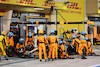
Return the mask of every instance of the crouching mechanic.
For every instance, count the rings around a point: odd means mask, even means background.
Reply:
[[[25,48],[24,39],[22,37],[19,41],[19,43],[17,43],[16,48],[19,58],[20,57],[25,54],[22,54],[25,52]]]
[[[57,43],[57,36],[55,35],[55,31],[54,30],[50,30],[50,37],[49,35],[47,39],[50,44],[49,53],[48,59],[50,60],[52,54],[52,60],[53,62],[56,54],[54,53],[58,53],[54,51],[58,51],[56,49],[57,45],[56,47]]]
[[[88,37],[85,37],[86,42],[87,40],[88,51],[91,56],[93,55],[97,55],[93,52],[91,45],[91,42]]]
[[[15,47],[14,46],[14,42],[13,38],[14,34],[11,32],[9,32],[9,43],[11,48]]]
[[[44,59],[45,57],[45,62],[47,62],[47,58],[46,49],[46,45],[45,44],[49,45],[48,44],[48,42],[46,38],[43,34],[43,31],[41,30],[38,31],[37,43],[39,50],[39,58],[41,63],[42,61],[42,51],[43,49]]]
[[[69,56],[67,51],[68,47],[67,45],[63,43],[64,42],[60,40],[59,43],[59,55],[61,59],[65,59],[68,58],[71,59],[75,59],[73,58],[72,58]]]
[[[28,36],[26,39],[25,46],[26,46],[26,50],[29,51],[33,50],[34,48],[34,36],[33,38],[31,31],[30,33],[29,31]]]
[[[72,45],[74,45],[75,41],[76,42],[79,44],[76,46],[80,46],[78,48],[78,52],[82,59],[88,59],[86,58],[85,57],[82,50],[83,50],[83,46],[80,40],[78,38],[77,39],[75,35],[72,35],[71,37],[73,40],[71,44]]]
[[[6,39],[5,35],[6,37],[6,32],[4,31],[3,30],[1,34],[3,35],[0,35],[0,48],[3,53],[4,56],[7,61],[8,59],[6,55],[6,53],[3,46],[4,42],[6,45],[7,46],[8,45]],[[0,61],[1,59],[1,54],[0,56]]]

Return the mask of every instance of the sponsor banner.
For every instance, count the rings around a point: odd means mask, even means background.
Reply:
[[[71,4],[72,5],[67,5],[65,8],[68,10],[61,10],[57,11],[65,18],[63,19],[58,13],[58,21],[61,22],[61,21],[65,22],[64,19],[68,22],[80,22],[84,21],[84,0],[68,0]]]
[[[71,22],[79,22],[77,21],[81,22],[79,21],[84,21],[84,0],[66,0],[71,3],[70,4],[66,4],[59,2],[49,1],[51,2],[46,2],[46,0],[0,0],[0,3],[9,4],[16,5],[27,6],[36,7],[47,8],[51,8],[51,6],[53,6],[57,9],[61,9],[57,11],[64,17],[66,21]],[[58,19],[59,23],[60,21],[64,21],[65,22],[62,17],[58,14]]]
[[[57,9],[61,9],[61,6],[59,4],[63,5],[63,3],[50,1],[51,2],[46,2],[46,0],[0,0],[0,3],[10,4],[17,5],[27,6],[38,7],[47,8],[51,8],[51,6],[53,6]]]

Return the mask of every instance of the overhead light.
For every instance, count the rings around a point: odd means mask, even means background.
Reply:
[[[98,18],[95,18],[95,20],[98,20]]]
[[[44,8],[33,8],[36,10],[44,10]]]

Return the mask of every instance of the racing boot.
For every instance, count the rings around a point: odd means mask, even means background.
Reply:
[[[45,60],[45,62],[48,62],[48,60]]]
[[[7,56],[4,56],[5,59],[8,60]]]
[[[83,53],[81,56],[81,59],[87,59],[84,55]]]
[[[66,55],[65,56],[64,54],[63,59],[66,59]]]
[[[54,61],[54,59],[51,60]]]
[[[91,53],[91,56],[96,56],[96,54],[95,53]]]
[[[70,57],[69,59],[75,59],[71,57]]]
[[[59,58],[55,58],[55,60],[57,59]]]
[[[48,58],[48,61],[50,61],[50,58]]]
[[[42,60],[39,61],[42,62]]]

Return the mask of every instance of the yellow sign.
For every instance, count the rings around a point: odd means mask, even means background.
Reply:
[[[18,5],[27,6],[38,7],[47,8],[51,8],[51,6],[53,6],[58,9],[61,9],[61,5],[64,3],[50,1],[50,2],[45,1],[47,0],[0,0],[0,3],[9,4]],[[59,4],[60,4],[60,5],[59,6]]]
[[[64,9],[62,10],[58,10],[58,11],[64,18],[67,22],[77,22],[84,21],[84,0],[66,0],[72,4],[70,5],[71,4],[66,4],[58,2],[54,2],[52,1],[48,2],[45,0],[0,0],[0,3],[8,4],[17,5],[25,6],[36,7],[47,8],[51,8],[51,6],[53,6],[57,9]],[[62,17],[58,14],[58,21],[61,22],[65,22]]]
[[[68,10],[58,10],[59,13],[65,18],[63,19],[58,13],[58,20],[59,22],[66,22],[67,21],[67,22],[81,22],[81,21],[84,21],[84,0],[68,0],[69,2],[72,3],[72,5],[68,5],[66,7],[62,7]],[[65,20],[64,19],[65,19]],[[66,21],[65,21],[66,20]]]
[[[67,10],[58,10],[58,11],[60,14],[58,14],[58,22],[81,22],[84,21],[84,0],[66,0],[69,1],[71,3],[71,5],[66,5],[66,7],[64,6],[62,7],[63,9],[67,9]],[[71,31],[72,28],[77,28],[78,32],[80,33],[81,31],[84,31],[84,24],[65,24],[63,25],[63,29],[61,27],[59,27],[59,25],[58,25],[58,36],[60,36],[63,33],[68,31]],[[62,17],[64,17],[62,18]],[[65,18],[63,19],[63,18]],[[64,20],[64,19],[66,19]],[[67,20],[65,21],[65,20]],[[61,14],[61,15],[60,14]],[[62,17],[61,16],[62,16]]]

